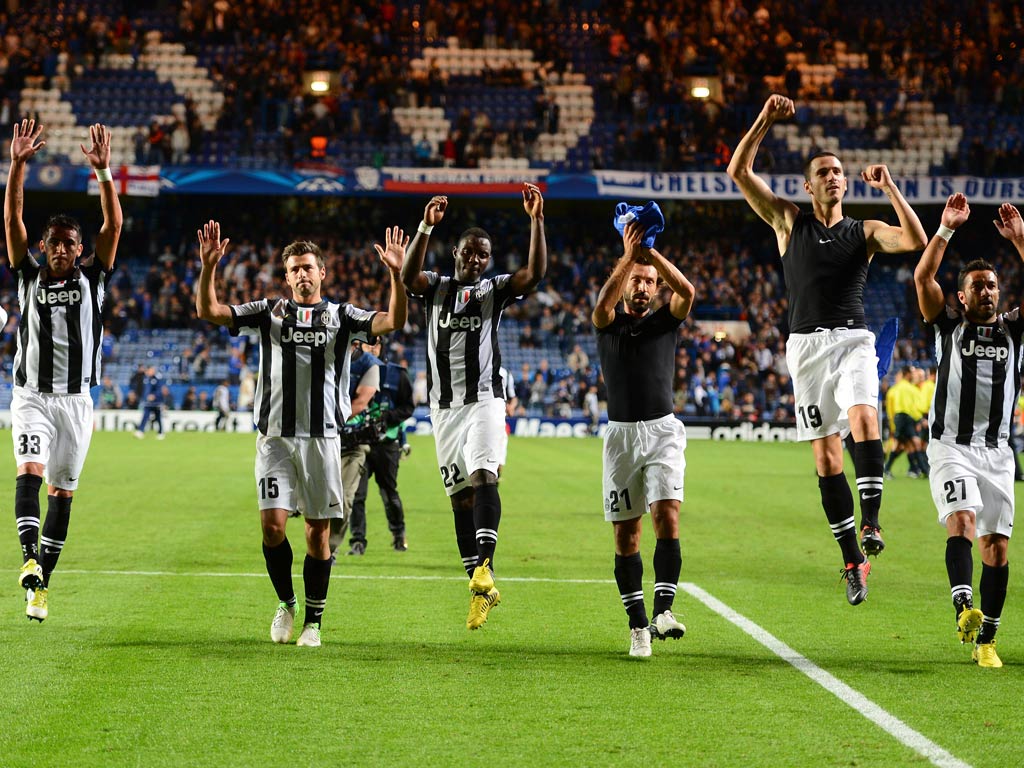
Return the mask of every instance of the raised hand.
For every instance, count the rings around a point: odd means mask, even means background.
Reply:
[[[20,124],[15,123],[13,130],[13,136],[10,147],[11,161],[24,163],[30,159],[46,145],[46,141],[38,139],[44,128],[43,124],[36,125],[33,119],[24,119]]]
[[[100,124],[94,124],[89,127],[91,146],[87,151],[84,145],[79,144],[82,152],[88,159],[91,166],[95,169],[108,168],[110,160],[111,133],[107,127]]]
[[[534,219],[543,216],[543,198],[539,189],[537,186],[529,183],[525,183],[522,191],[524,210]]]
[[[642,261],[644,255],[642,245],[643,238],[645,230],[642,227],[639,222],[634,220],[626,224],[623,231],[623,239],[624,255],[631,261]]]
[[[395,226],[386,230],[385,243],[383,247],[378,243],[373,244],[381,261],[395,274],[401,269],[410,239],[399,226]]]
[[[970,214],[970,209],[966,197],[961,193],[956,193],[948,197],[946,205],[941,216],[941,224],[951,229],[955,230],[965,223],[968,219]]]
[[[994,221],[994,223],[1001,236],[1017,245],[1024,244],[1024,220],[1017,208],[1008,203],[1003,203],[998,210],[999,218]]]
[[[792,117],[795,113],[795,106],[793,100],[787,97],[777,94],[773,94],[768,99],[762,109],[762,115],[771,123]]]
[[[429,201],[424,211],[423,222],[428,226],[435,226],[441,222],[447,207],[448,201],[447,196],[434,196]]]
[[[213,268],[226,253],[229,245],[229,239],[220,240],[220,223],[211,219],[203,228],[197,231],[201,260],[204,267]]]
[[[861,174],[862,179],[872,187],[878,189],[884,189],[893,185],[893,182],[887,166],[883,164],[874,164],[868,166]]]

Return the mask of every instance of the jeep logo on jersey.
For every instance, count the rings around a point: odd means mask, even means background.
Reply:
[[[479,330],[482,326],[482,318],[475,316],[458,316],[451,313],[447,313],[439,318],[438,324],[440,328],[449,328],[454,331],[474,331]]]
[[[321,346],[325,346],[329,340],[329,335],[327,331],[323,330],[305,330],[289,327],[284,329],[281,339],[281,343],[291,343],[300,345]]]
[[[1000,362],[1007,360],[1009,355],[1009,349],[1001,346],[985,345],[977,344],[974,340],[970,340],[966,347],[961,346],[961,352],[964,357],[974,357],[980,359],[986,359],[993,360]]]
[[[49,306],[65,306],[82,303],[83,295],[81,289],[77,287],[68,288],[64,283],[54,286],[50,286],[40,285],[36,297],[39,304]]]

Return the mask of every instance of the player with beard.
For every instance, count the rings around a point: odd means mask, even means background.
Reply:
[[[774,229],[783,266],[789,304],[790,335],[785,348],[796,400],[798,440],[811,441],[822,504],[829,524],[842,553],[848,603],[856,606],[867,597],[868,555],[878,555],[884,547],[879,520],[883,486],[884,456],[877,416],[878,376],[875,338],[865,321],[863,294],[869,264],[876,253],[901,253],[924,248],[927,242],[923,227],[891,178],[886,165],[870,165],[860,174],[864,183],[886,194],[900,223],[897,227],[878,220],[856,220],[844,215],[842,205],[848,182],[839,158],[831,152],[818,152],[806,162],[804,189],[811,201],[812,211],[802,211],[793,203],[778,197],[766,181],[752,171],[757,148],[774,123],[795,114],[793,101],[778,94],[768,98],[753,126],[741,140],[727,170],[755,212]],[[859,547],[853,499],[844,471],[843,437],[853,433],[853,456],[861,513]]]
[[[682,638],[686,628],[671,612],[681,568],[679,536],[679,510],[683,497],[686,435],[683,424],[673,414],[673,387],[678,329],[691,310],[695,291],[691,283],[658,250],[643,247],[644,229],[638,222],[631,222],[623,231],[624,253],[601,290],[591,318],[597,329],[599,357],[608,392],[608,422],[603,451],[603,492],[605,519],[612,523],[615,542],[615,577],[628,618],[631,636],[630,655],[644,657],[651,655],[651,638]],[[643,563],[639,552],[642,516],[649,510],[655,532],[653,621],[649,622],[643,592]],[[670,301],[656,310],[650,308],[661,280],[672,291]]]
[[[929,414],[930,440],[927,451],[931,467],[929,480],[940,523],[947,531],[945,559],[955,613],[957,635],[962,643],[975,642],[972,658],[980,667],[995,668],[1003,666],[994,645],[1007,590],[1009,568],[1007,554],[1015,510],[1014,476],[1015,463],[1010,443],[1012,414],[1019,394],[1024,323],[1021,306],[999,314],[999,282],[992,264],[980,259],[967,263],[959,273],[957,297],[962,307],[950,308],[936,276],[952,234],[967,222],[970,212],[965,196],[958,193],[948,198],[939,229],[923,253],[914,275],[921,315],[932,325],[937,353],[938,375]],[[1024,221],[1016,208],[1004,202],[994,223],[1000,235],[1011,242],[1024,261]],[[976,536],[981,556],[980,610],[973,606],[973,541]]]

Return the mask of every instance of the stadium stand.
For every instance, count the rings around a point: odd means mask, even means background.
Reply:
[[[439,165],[588,172],[600,168],[647,170],[719,169],[767,92],[783,91],[799,99],[795,120],[774,127],[763,148],[767,171],[797,173],[813,148],[840,150],[849,167],[885,161],[896,175],[964,172],[1005,175],[1022,173],[1024,70],[1021,12],[1016,2],[991,2],[978,14],[945,0],[924,5],[866,0],[773,4],[750,2],[535,3],[525,18],[511,2],[386,2],[370,6],[314,0],[292,3],[141,4],[125,17],[120,2],[90,0],[22,9],[0,17],[4,35],[0,86],[4,136],[16,115],[33,115],[48,125],[46,159],[80,164],[83,127],[98,120],[113,126],[115,156],[141,163],[277,168],[310,161],[346,166]],[[699,303],[681,338],[678,403],[681,413],[766,418],[793,415],[779,345],[785,333],[785,305],[777,259],[761,233],[735,232],[736,208],[674,213],[688,234],[667,245],[697,283]],[[176,210],[156,214],[170,258],[162,260],[155,243],[126,255],[111,291],[107,321],[118,351],[106,371],[125,390],[136,359],[152,362],[179,388],[211,388],[228,373],[232,347],[192,318],[193,222]],[[553,263],[543,291],[509,316],[501,331],[509,369],[530,381],[545,362],[545,393],[527,408],[542,413],[578,412],[585,385],[601,386],[587,309],[614,254],[607,238],[591,232],[591,217],[549,217]],[[278,289],[275,244],[300,230],[324,239],[339,293],[366,307],[381,304],[380,273],[365,255],[375,230],[394,220],[407,225],[419,214],[399,205],[349,200],[315,210],[302,207],[287,221],[271,210],[238,219],[247,228],[223,274],[227,295],[235,301]],[[873,266],[865,300],[874,327],[896,313],[908,333],[897,352],[904,361],[929,359],[908,295],[907,263]],[[414,370],[424,367],[415,306],[409,330],[396,341]],[[706,323],[746,320],[752,335],[741,343],[717,339]],[[498,242],[516,243],[516,219],[502,214],[492,228]],[[331,72],[328,96],[309,94],[304,72]],[[565,360],[577,342],[592,361],[589,371],[571,371]],[[10,354],[6,354],[0,408],[10,399]],[[518,243],[500,256],[504,265],[522,262]],[[12,307],[10,274],[0,280],[5,306]],[[209,359],[199,376],[191,362],[205,350]],[[17,312],[2,337],[9,353]],[[528,325],[538,347],[518,344]],[[709,99],[692,96],[693,85],[708,85]]]

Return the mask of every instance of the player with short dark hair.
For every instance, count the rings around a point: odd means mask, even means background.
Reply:
[[[968,219],[971,211],[964,195],[958,193],[948,197],[939,229],[924,251],[914,274],[921,315],[932,325],[939,369],[929,415],[930,437],[927,454],[931,464],[930,485],[939,520],[948,533],[945,558],[956,620],[956,630],[961,643],[975,642],[971,658],[981,667],[996,668],[1003,666],[994,645],[1006,596],[1009,570],[1007,552],[1015,511],[1014,473],[1016,467],[1010,441],[1013,414],[1020,388],[1021,360],[1024,347],[1024,319],[1021,306],[999,313],[999,279],[993,266],[982,258],[968,262],[959,273],[957,284],[960,307],[950,308],[936,276],[950,238]],[[1000,235],[1012,243],[1019,257],[1024,261],[1024,221],[1015,207],[1004,202],[994,223]],[[976,536],[981,556],[980,610],[973,606],[973,541]]]
[[[679,537],[679,507],[683,498],[686,434],[682,422],[673,414],[673,387],[678,329],[692,307],[695,287],[656,249],[643,247],[644,227],[636,221],[626,225],[623,232],[624,253],[601,290],[591,316],[597,331],[599,356],[608,391],[608,422],[603,449],[603,492],[605,519],[613,524],[615,543],[615,578],[628,616],[631,636],[630,655],[645,657],[651,655],[651,638],[682,638],[686,628],[671,612],[681,568]],[[649,622],[643,592],[643,563],[639,552],[642,516],[649,510],[657,539],[654,557],[654,620]],[[668,303],[652,311],[652,303],[662,281],[672,292]]]
[[[500,595],[494,584],[494,560],[501,509],[497,483],[505,425],[505,404],[500,374],[501,361],[497,330],[504,307],[535,289],[547,271],[547,252],[544,229],[543,198],[537,185],[524,184],[522,195],[524,209],[532,221],[528,263],[514,273],[488,278],[483,276],[491,261],[492,241],[487,232],[475,226],[463,232],[453,250],[455,277],[422,271],[430,233],[443,218],[448,206],[447,196],[434,196],[428,203],[402,270],[403,282],[412,294],[422,296],[427,320],[427,371],[429,397],[439,470],[454,512],[456,537],[464,568],[470,577],[471,599],[466,628],[477,629],[486,621],[492,607],[499,603]]]
[[[93,254],[83,259],[82,226],[70,216],[56,215],[49,218],[38,246],[46,261],[41,266],[29,253],[28,234],[23,220],[24,178],[27,162],[47,143],[40,138],[44,127],[29,119],[14,125],[4,214],[8,259],[17,276],[21,319],[18,330],[11,415],[17,474],[14,511],[24,560],[18,584],[26,590],[26,616],[41,622],[48,617],[49,580],[66,541],[74,492],[77,488],[93,432],[93,404],[89,389],[100,382],[102,338],[101,316],[107,281],[113,270],[122,223],[122,213],[110,170],[110,130],[99,123],[89,127],[91,147],[80,146],[97,176],[103,223],[95,238]],[[48,501],[46,517],[40,534],[39,490],[44,477],[47,483]]]
[[[847,599],[854,606],[865,600],[870,563],[866,555],[878,555],[884,547],[879,519],[883,486],[884,456],[877,418],[878,378],[875,338],[866,325],[863,296],[868,267],[875,253],[901,253],[923,248],[927,240],[919,220],[882,164],[870,165],[860,174],[865,184],[886,194],[900,223],[897,227],[878,220],[856,220],[844,215],[842,205],[848,182],[839,158],[831,152],[818,152],[807,161],[804,187],[813,209],[804,213],[793,202],[780,198],[752,168],[758,147],[773,124],[796,113],[792,99],[773,94],[739,144],[727,170],[755,212],[774,229],[782,261],[789,303],[789,337],[785,351],[794,389],[798,439],[811,441],[824,511],[843,557]],[[861,511],[860,548],[850,488],[843,471],[843,438],[851,432],[854,438],[853,457]]]
[[[272,641],[290,643],[297,602],[291,580],[292,552],[285,530],[290,511],[303,512],[307,550],[303,570],[305,590],[305,620],[296,645],[320,647],[320,627],[328,590],[331,565],[329,543],[330,521],[343,515],[339,430],[350,414],[348,382],[352,336],[359,334],[384,334],[404,326],[407,316],[405,292],[399,282],[399,273],[408,239],[397,226],[387,230],[384,246],[374,243],[378,256],[391,274],[391,294],[387,313],[362,309],[324,299],[321,290],[326,274],[319,248],[308,242],[293,243],[284,249],[285,276],[293,297],[276,301],[265,299],[241,305],[222,305],[216,296],[215,269],[229,247],[229,239],[221,239],[219,222],[209,221],[198,234],[202,265],[195,299],[198,317],[229,329],[234,334],[245,328],[259,330],[261,355],[253,417],[258,430],[255,474],[263,537],[263,551],[269,576],[280,601],[270,628]]]

